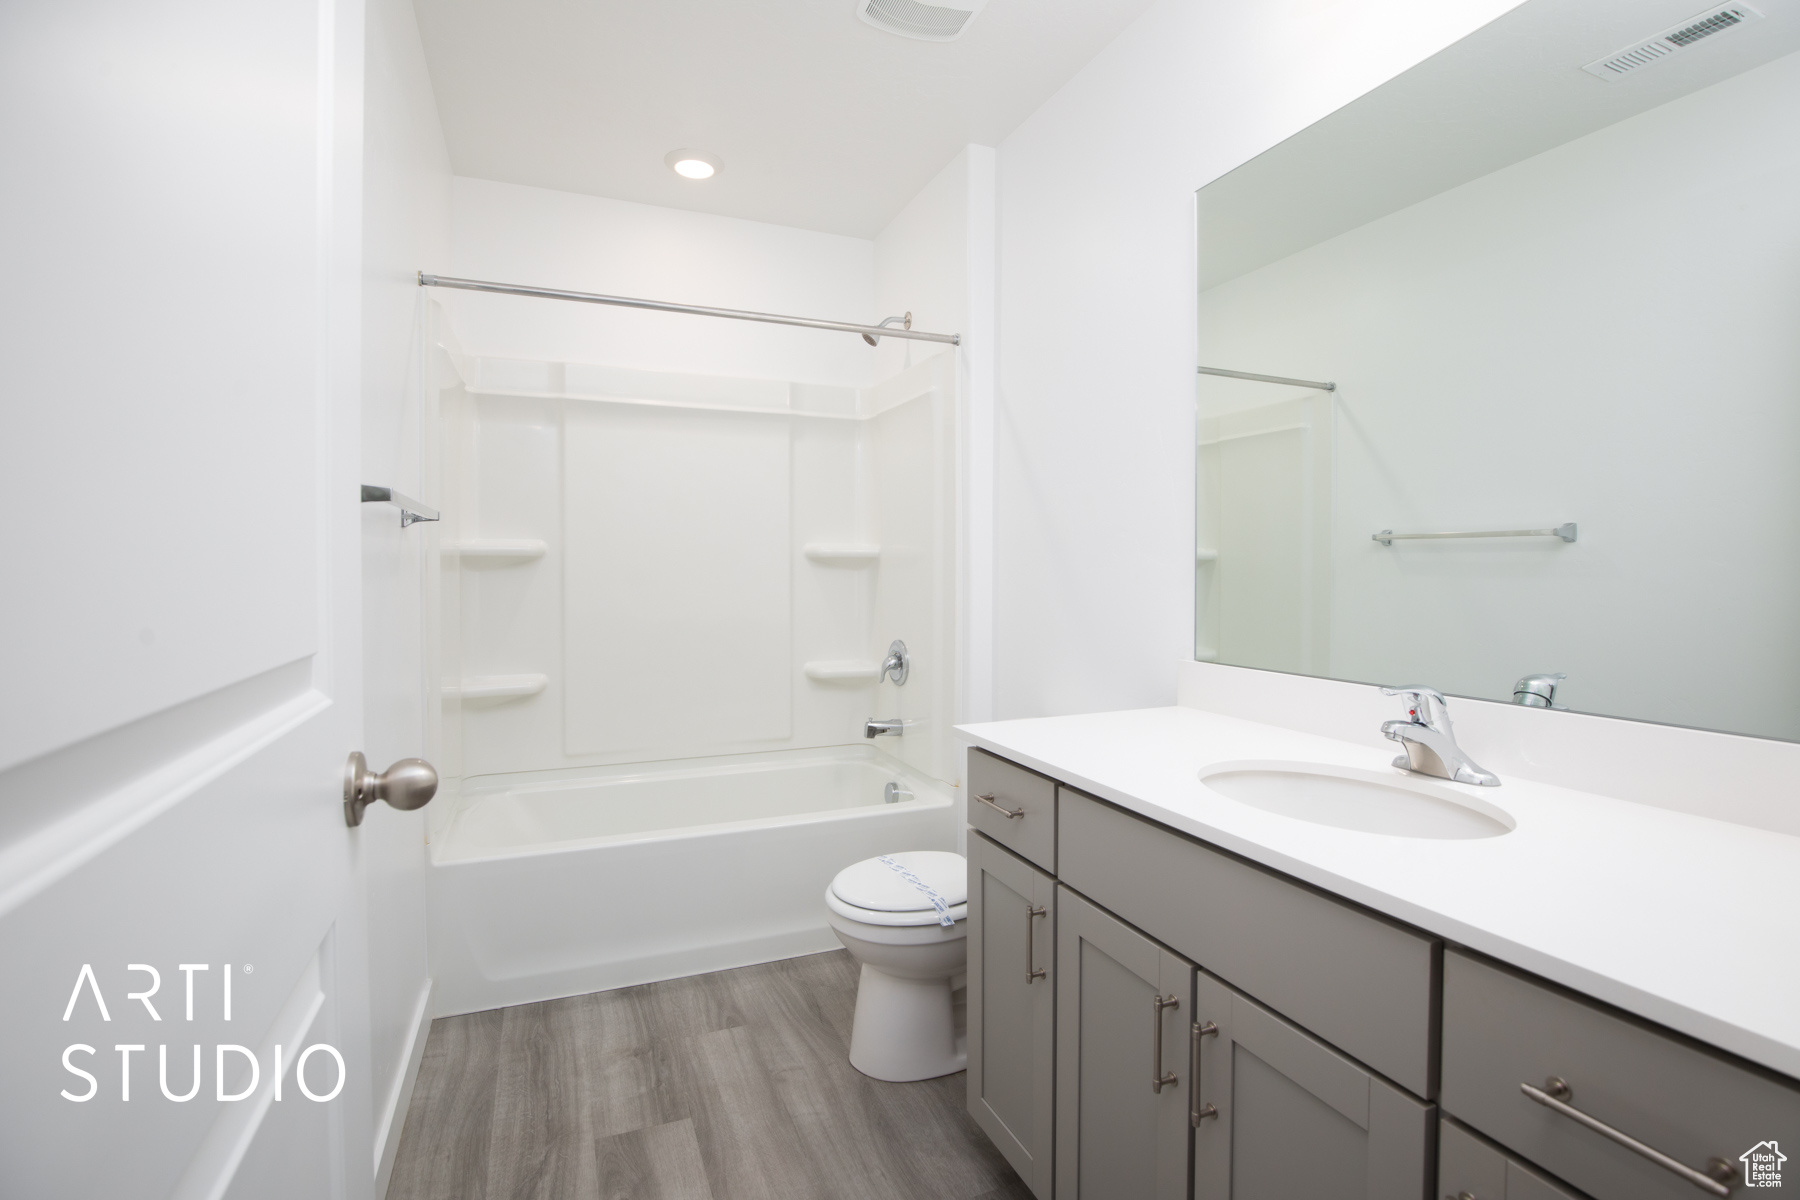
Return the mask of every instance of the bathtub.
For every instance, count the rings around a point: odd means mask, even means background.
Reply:
[[[896,850],[957,848],[952,790],[871,747],[854,746],[466,779],[455,812],[431,844],[430,889],[434,1013],[445,1015],[584,993],[833,949],[839,945],[826,922],[822,893],[837,871],[855,861]]]

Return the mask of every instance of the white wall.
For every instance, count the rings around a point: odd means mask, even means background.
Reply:
[[[450,176],[448,159],[412,8],[408,0],[370,0],[367,7],[364,152],[364,262],[362,400],[363,478],[439,504],[434,403],[422,380],[427,296],[416,286],[415,273],[446,258],[449,241]],[[367,904],[371,1059],[377,1195],[384,1191],[425,1037],[428,1008],[425,811],[405,813],[378,804],[369,810],[357,838]],[[394,508],[369,504],[363,511],[364,726],[362,748],[377,771],[402,757],[419,756],[446,765],[435,723],[437,679],[435,633],[434,526],[424,524],[401,530]]]
[[[873,244],[868,240],[581,195],[458,177],[454,182],[451,259],[433,272],[472,278],[853,322],[873,319]],[[874,351],[852,334],[504,296],[441,291],[466,351],[476,355],[581,362],[775,380],[859,386],[871,381]]]
[[[1790,739],[1800,734],[1800,480],[1791,469],[1800,429],[1794,402],[1800,298],[1792,284],[1800,237],[1792,214],[1800,167],[1790,116],[1800,107],[1800,55],[1790,55],[1478,179],[1211,289],[1201,297],[1201,342],[1209,362],[1283,362],[1283,369],[1338,380],[1329,675],[1380,683],[1427,679],[1448,692],[1506,700],[1522,674],[1568,672],[1557,701],[1581,710]],[[1538,539],[1380,546],[1369,539],[1376,529],[1546,528],[1577,521],[1579,542]],[[1675,255],[1644,252],[1703,226],[1704,242]],[[1281,668],[1276,646],[1225,661]],[[1207,381],[1209,396],[1257,386],[1265,403],[1280,388]]]
[[[873,241],[873,292],[877,320],[911,311],[914,329],[942,332],[962,332],[968,320],[966,225],[968,221],[971,155],[982,155],[983,147],[965,147],[901,210]],[[874,354],[874,376],[886,379],[909,365],[936,354],[955,353],[955,346],[884,338]]]
[[[1272,0],[1254,5],[1162,0],[999,146],[999,380],[996,435],[996,714],[1010,717],[1166,703],[1174,690],[1174,662],[1191,655],[1195,321],[1193,194],[1198,187],[1512,7],[1516,0]]]
[[[933,354],[956,354],[959,403],[958,480],[960,547],[959,643],[963,646],[957,692],[959,720],[986,720],[992,712],[993,530],[992,478],[995,341],[994,333],[996,154],[990,146],[967,145],[878,235],[874,244],[876,310],[880,318],[912,312],[914,329],[961,334],[961,347],[886,338],[875,353],[875,376],[884,380]]]

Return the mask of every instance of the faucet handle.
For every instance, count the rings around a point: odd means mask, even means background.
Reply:
[[[1380,688],[1383,695],[1405,697],[1408,701],[1410,718],[1416,723],[1447,733],[1450,727],[1446,699],[1439,690],[1426,686],[1417,685],[1397,688]]]
[[[1559,672],[1528,675],[1516,681],[1513,691],[1513,702],[1521,705],[1545,708],[1555,707],[1555,695],[1558,685],[1567,678],[1567,674]]]
[[[891,679],[896,686],[903,685],[907,682],[910,668],[910,657],[904,641],[897,639],[890,644],[888,656],[880,665],[879,681],[884,678]]]

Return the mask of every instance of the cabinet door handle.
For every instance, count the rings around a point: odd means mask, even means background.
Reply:
[[[1027,985],[1038,979],[1047,977],[1047,970],[1034,967],[1034,929],[1032,923],[1033,919],[1047,915],[1047,909],[1043,906],[1033,906],[1027,903],[1026,939],[1027,943],[1026,978]]]
[[[989,806],[1009,819],[1022,818],[1025,814],[1025,809],[1021,807],[1016,809],[1009,809],[997,803],[993,793],[976,794],[975,799]]]
[[[1218,1112],[1214,1105],[1202,1102],[1201,1090],[1204,1038],[1218,1036],[1218,1027],[1213,1021],[1192,1024],[1190,1035],[1190,1056],[1191,1094],[1190,1125],[1197,1128],[1207,1119],[1217,1118]]]
[[[1171,1072],[1165,1074],[1162,1069],[1164,1044],[1163,1023],[1162,1016],[1165,1009],[1179,1009],[1180,1002],[1177,996],[1164,997],[1158,994],[1153,997],[1153,1091],[1159,1095],[1164,1087],[1176,1084],[1178,1080],[1177,1075]]]
[[[1551,1076],[1542,1089],[1522,1082],[1519,1089],[1531,1100],[1566,1117],[1656,1164],[1713,1196],[1729,1197],[1736,1175],[1735,1169],[1721,1157],[1709,1158],[1704,1171],[1694,1169],[1681,1162],[1580,1110],[1566,1102],[1572,1095],[1572,1089],[1560,1078]]]

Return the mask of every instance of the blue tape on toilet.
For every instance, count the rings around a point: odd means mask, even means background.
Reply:
[[[916,875],[890,856],[882,855],[876,860],[889,868],[927,897],[938,914],[938,922],[941,926],[950,927],[955,925],[954,917],[950,917],[948,901]]]

